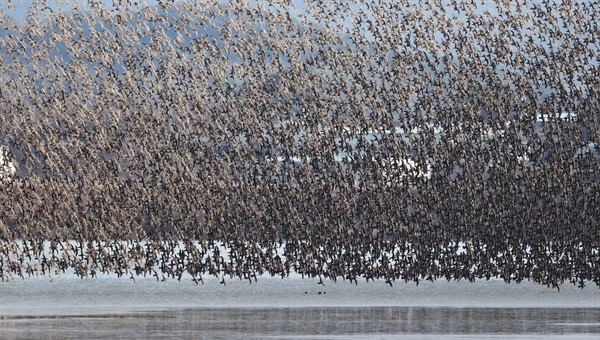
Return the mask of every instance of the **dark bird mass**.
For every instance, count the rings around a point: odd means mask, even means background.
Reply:
[[[285,277],[294,272],[326,286],[328,281],[345,280],[353,283],[383,280],[387,283],[500,278],[507,282],[531,281],[557,288],[564,283],[600,286],[600,157],[598,149],[600,114],[600,3],[596,1],[547,0],[401,1],[157,1],[154,6],[142,2],[89,0],[51,8],[43,1],[34,1],[23,20],[12,17],[8,7],[0,7],[0,276],[4,282],[43,274],[51,279],[68,271],[86,279],[109,273],[134,281],[142,275],[161,281],[188,279],[200,285],[211,278],[225,285],[234,278],[253,283],[262,275]]]

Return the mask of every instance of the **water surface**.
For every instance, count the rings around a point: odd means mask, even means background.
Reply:
[[[561,338],[565,337],[597,339],[600,335],[600,290],[593,286],[580,289],[570,285],[563,285],[560,292],[529,282],[507,284],[500,280],[469,282],[448,282],[396,283],[391,287],[382,281],[354,284],[347,282],[326,282],[325,286],[317,284],[317,279],[259,277],[258,282],[250,283],[230,278],[224,286],[215,278],[207,279],[205,286],[197,285],[191,280],[159,282],[153,277],[131,279],[106,276],[86,281],[71,275],[53,277],[54,285],[47,276],[0,284],[0,337],[4,339],[61,338],[195,338],[439,338],[457,337],[490,338]]]

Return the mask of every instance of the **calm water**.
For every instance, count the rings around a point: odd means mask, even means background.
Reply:
[[[476,282],[422,282],[418,287],[412,283],[396,283],[393,288],[383,282],[351,284],[344,282],[327,282],[325,287],[317,284],[317,279],[259,277],[258,282],[251,284],[234,279],[228,280],[226,288],[215,278],[207,280],[205,286],[196,286],[192,280],[157,282],[155,278],[137,278],[136,283],[126,278],[106,277],[85,281],[69,275],[53,278],[54,284],[44,277],[0,284],[0,339],[60,338],[117,338],[126,339],[149,338],[373,338],[497,338],[600,338],[600,290],[593,286],[581,289],[568,285],[562,286],[560,292],[533,283],[507,284],[500,280]]]

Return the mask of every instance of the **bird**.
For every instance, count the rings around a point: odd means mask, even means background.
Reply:
[[[360,10],[342,2],[311,2],[301,11],[289,4],[183,2],[153,6],[78,5],[61,12],[34,5],[27,21],[5,20],[0,47],[0,72],[4,80],[0,98],[0,258],[11,259],[0,270],[3,280],[71,271],[82,278],[99,273],[128,277],[150,274],[163,282],[189,273],[197,286],[206,273],[224,281],[226,276],[258,280],[262,274],[287,278],[291,272],[314,278],[335,280],[405,282],[502,278],[507,282],[534,281],[557,290],[565,282],[583,287],[600,281],[596,268],[587,261],[599,245],[594,226],[598,171],[597,71],[592,60],[598,51],[594,3],[553,1],[485,4],[482,0],[385,3],[367,0]]]

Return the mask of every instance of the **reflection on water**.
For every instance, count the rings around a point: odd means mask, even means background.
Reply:
[[[594,338],[600,335],[600,309],[510,308],[365,307],[313,307],[309,308],[211,308],[175,309],[147,312],[134,312],[113,315],[61,316],[16,316],[0,321],[2,337],[8,339],[45,337],[56,338],[64,336],[96,338],[162,338],[166,337],[187,338],[204,337],[208,338],[321,337],[393,337],[401,335],[415,335],[434,336],[443,334],[518,337],[527,336],[543,337],[553,335]]]
[[[130,280],[104,277],[87,282],[65,274],[52,285],[47,278],[40,277],[0,286],[0,339],[59,338],[117,338],[126,339],[149,338],[375,338],[413,337],[418,338],[463,337],[484,338],[540,338],[565,337],[598,339],[600,335],[600,290],[596,287],[576,288],[565,284],[559,292],[533,283],[507,284],[500,280],[471,283],[465,282],[442,282],[388,286],[382,282],[356,285],[342,282],[318,285],[316,280],[305,280],[295,277],[284,279],[263,277],[253,284],[232,279],[225,287],[216,280],[208,280],[205,287],[197,286],[190,280],[161,283],[151,278],[139,278],[135,284]]]

